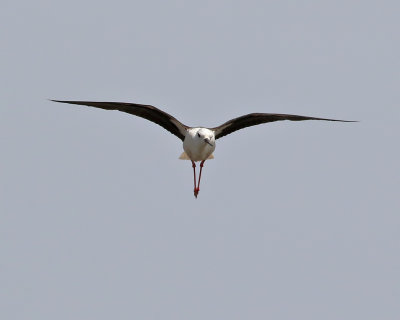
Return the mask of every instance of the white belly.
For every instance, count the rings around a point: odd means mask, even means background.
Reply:
[[[198,143],[189,138],[190,139],[186,138],[188,139],[185,139],[183,144],[183,148],[189,158],[194,161],[200,161],[208,159],[210,155],[214,152],[215,148],[215,145],[211,146],[208,144],[202,143]]]

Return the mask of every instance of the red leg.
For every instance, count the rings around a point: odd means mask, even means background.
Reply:
[[[194,176],[194,194],[197,199],[197,194],[198,192],[196,186],[196,165],[194,161],[192,161],[192,164]]]
[[[199,191],[200,191],[199,186],[200,188],[200,184],[202,169],[204,165],[205,160],[203,160],[202,162],[201,160],[200,167],[199,179],[198,182],[196,192],[195,191],[196,196],[196,198]]]

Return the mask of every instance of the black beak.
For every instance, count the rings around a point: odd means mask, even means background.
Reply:
[[[213,144],[211,143],[209,139],[204,139],[205,142],[211,146],[213,146]]]

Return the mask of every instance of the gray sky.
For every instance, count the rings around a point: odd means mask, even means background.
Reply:
[[[308,319],[400,319],[400,213],[399,132],[400,28],[399,1],[25,1],[2,1],[0,7],[0,133],[1,141],[0,198],[0,319]],[[233,117],[252,112],[288,113],[362,121],[355,124],[320,122],[281,122],[248,128],[218,140],[214,160],[205,163],[199,199],[194,199],[191,163],[177,159],[182,151],[181,141],[153,123],[122,113],[51,103],[47,99],[122,101],[154,104],[188,125],[216,126]]]

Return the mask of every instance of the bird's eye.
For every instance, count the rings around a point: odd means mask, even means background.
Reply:
[[[200,137],[201,137],[199,132],[198,134],[197,132],[197,136]]]

